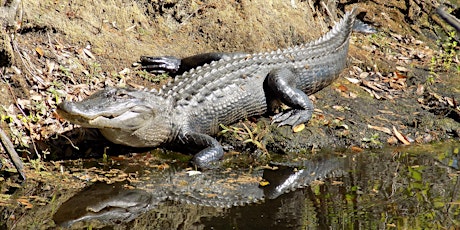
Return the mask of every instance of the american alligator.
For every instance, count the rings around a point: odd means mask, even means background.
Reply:
[[[269,52],[250,54],[211,53],[198,55],[183,59],[180,69],[177,63],[171,63],[172,58],[143,58],[156,64],[158,68],[168,71],[177,70],[182,73],[166,85],[158,92],[154,90],[149,91],[119,88],[111,88],[100,91],[80,102],[63,102],[58,107],[58,113],[67,120],[86,127],[98,128],[107,139],[115,143],[136,147],[154,147],[162,145],[176,146],[180,145],[198,152],[193,159],[193,163],[200,168],[209,168],[214,166],[217,161],[223,157],[223,149],[219,142],[211,136],[217,133],[221,124],[227,125],[248,117],[265,114],[281,101],[293,109],[274,115],[272,121],[280,126],[285,125],[295,126],[308,122],[312,116],[313,105],[308,96],[322,89],[335,80],[346,65],[350,35],[354,26],[364,26],[356,20],[357,8],[350,11],[327,33],[316,41],[301,45]]]
[[[136,218],[143,213],[155,208],[163,202],[172,201],[187,204],[223,208],[230,208],[236,206],[244,206],[250,204],[261,203],[269,199],[275,199],[285,193],[308,186],[314,181],[334,177],[341,176],[345,167],[347,159],[329,155],[310,160],[284,165],[275,164],[271,169],[257,169],[250,172],[246,170],[210,170],[194,174],[190,171],[171,169],[165,171],[157,170],[150,174],[138,178],[128,184],[135,189],[126,189],[123,183],[109,185],[102,183],[97,183],[85,189],[64,203],[57,211],[53,218],[58,225],[68,226],[80,221],[89,221],[94,219],[105,222],[128,222]]]

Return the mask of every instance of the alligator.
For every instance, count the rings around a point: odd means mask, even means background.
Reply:
[[[296,126],[310,121],[314,107],[308,96],[322,89],[332,83],[346,66],[350,35],[354,27],[363,27],[363,23],[356,19],[357,9],[353,8],[327,33],[317,40],[301,45],[275,51],[250,54],[238,53],[212,53],[200,54],[180,60],[169,57],[141,57],[143,61],[148,63],[149,68],[171,72],[176,71],[180,74],[158,91],[154,90],[138,90],[126,88],[109,88],[102,90],[79,102],[66,101],[58,105],[58,113],[70,122],[91,128],[98,128],[107,139],[115,143],[135,147],[182,146],[192,151],[197,151],[191,162],[200,168],[214,168],[225,152],[219,142],[211,136],[219,132],[220,124],[227,125],[249,117],[261,115],[274,110],[281,102],[293,108],[274,115],[271,121],[279,126],[287,125]],[[371,27],[364,27],[364,33]]]
[[[88,221],[97,220],[110,223],[128,222],[168,201],[194,205],[227,209],[235,207],[261,203],[277,198],[283,194],[311,185],[312,182],[340,176],[344,173],[347,159],[329,154],[320,156],[313,159],[285,164],[273,163],[271,167],[249,171],[245,169],[219,170],[208,170],[202,172],[171,168],[165,170],[151,169],[155,171],[147,175],[141,176],[134,181],[128,182],[121,182],[113,184],[95,183],[78,193],[60,206],[53,218],[56,223],[63,226],[69,226],[81,221]]]

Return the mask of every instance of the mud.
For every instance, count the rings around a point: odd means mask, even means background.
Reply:
[[[156,77],[131,67],[140,55],[173,55],[181,57],[202,52],[219,51],[259,52],[303,43],[321,35],[340,17],[338,9],[348,9],[356,5],[345,2],[337,5],[320,3],[276,1],[267,4],[263,1],[223,3],[211,1],[203,2],[175,1],[103,2],[92,8],[89,2],[74,3],[65,1],[51,2],[27,1],[23,7],[23,23],[18,29],[4,33],[3,37],[16,36],[11,43],[17,53],[14,59],[9,55],[5,63],[18,68],[4,68],[4,84],[1,91],[14,94],[2,101],[4,117],[11,118],[8,125],[19,148],[29,147],[29,151],[41,155],[44,150],[49,151],[51,159],[65,159],[70,156],[75,157],[101,155],[102,151],[95,151],[85,143],[92,139],[85,130],[76,134],[52,112],[57,103],[65,99],[78,100],[105,86],[127,86],[155,88],[169,80],[164,78],[155,81],[159,84],[148,82]],[[226,134],[221,140],[239,151],[249,148],[278,153],[327,147],[379,147],[389,144],[442,140],[459,137],[458,80],[458,55],[451,56],[449,67],[443,67],[445,49],[437,45],[436,41],[447,41],[445,28],[450,29],[433,13],[434,5],[411,2],[375,2],[359,4],[363,12],[359,17],[378,28],[380,32],[374,35],[354,34],[352,41],[348,68],[342,73],[343,77],[354,78],[353,82],[342,78],[327,88],[313,96],[317,110],[305,130],[294,134],[289,127],[272,127],[267,119],[271,114],[245,122],[252,127],[258,121],[259,140],[243,145],[244,136],[234,138]],[[84,149],[78,152],[69,142]],[[63,132],[57,141],[50,138]],[[91,144],[99,146],[100,138]],[[32,117],[21,122],[23,116]],[[101,149],[110,144],[103,142]],[[434,64],[432,58],[440,59]],[[455,52],[459,47],[451,47]]]

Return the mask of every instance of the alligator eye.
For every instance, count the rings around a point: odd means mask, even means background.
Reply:
[[[130,95],[123,91],[119,92],[117,92],[116,96],[119,98],[128,98],[129,96]]]
[[[104,115],[102,116],[109,119],[113,119],[117,117],[114,115]]]

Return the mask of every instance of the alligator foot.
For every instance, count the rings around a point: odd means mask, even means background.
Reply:
[[[185,134],[180,135],[179,140],[185,145],[189,146],[191,145],[196,147],[202,149],[201,151],[196,154],[193,158],[192,163],[197,167],[203,169],[208,169],[215,168],[219,166],[218,162],[222,158],[224,154],[223,149],[219,142],[211,136],[202,133],[194,132],[190,132],[190,131]]]
[[[283,113],[279,113],[273,116],[272,120],[272,124],[277,123],[279,123],[278,127],[286,125],[296,126],[300,124],[305,123],[309,121],[312,115],[312,112],[308,110],[302,110],[294,109]]]
[[[311,118],[313,109],[314,109],[313,104],[306,94],[301,90],[296,88],[295,82],[296,76],[291,70],[287,69],[278,69],[272,71],[268,76],[267,81],[268,85],[274,92],[276,97],[280,99],[284,103],[294,109],[289,111],[275,115],[272,120],[272,123],[279,123],[278,127],[279,126],[287,125],[296,126],[300,124],[308,122]]]
[[[214,147],[210,147],[201,151],[194,156],[192,162],[196,167],[203,169],[209,169],[218,168],[219,164],[219,160],[222,158],[223,154],[223,150],[222,148]]]
[[[174,75],[179,75],[185,72],[203,65],[208,64],[214,61],[218,61],[222,59],[227,59],[231,58],[235,56],[245,54],[243,53],[229,53],[213,52],[207,53],[199,54],[187,57],[181,59],[173,56],[162,56],[158,57],[148,56],[140,56],[140,62],[142,66],[142,69],[156,74],[167,73]]]
[[[140,58],[140,62],[142,66],[142,69],[156,74],[161,74],[166,72],[171,73],[175,73],[179,70],[181,63],[181,59],[171,56],[156,57],[146,56],[141,56]]]

